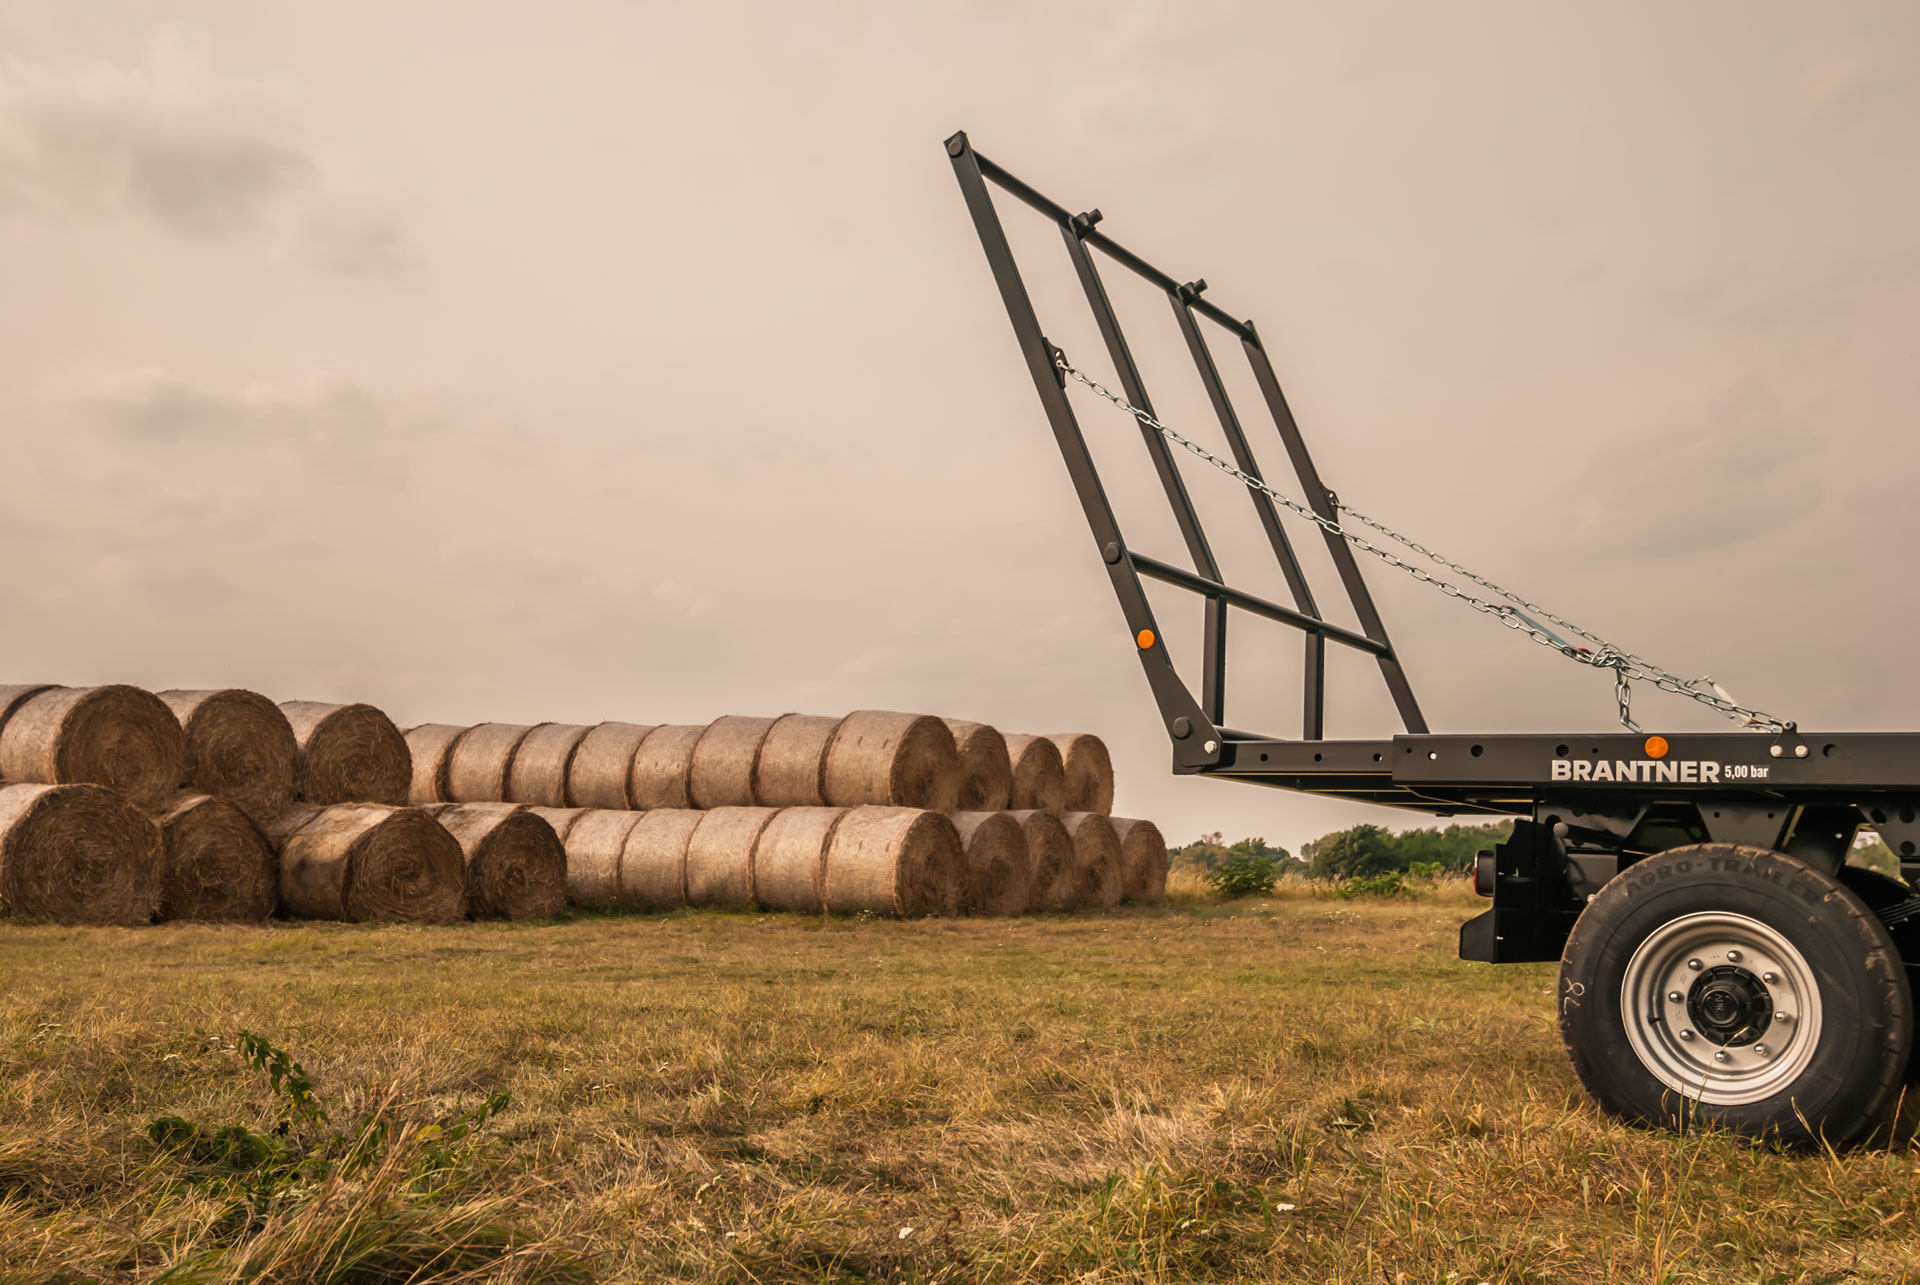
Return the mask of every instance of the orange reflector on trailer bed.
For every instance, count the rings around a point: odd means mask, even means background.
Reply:
[[[1648,738],[1645,743],[1645,751],[1650,758],[1657,759],[1665,758],[1669,751],[1669,743],[1664,737],[1656,735]]]

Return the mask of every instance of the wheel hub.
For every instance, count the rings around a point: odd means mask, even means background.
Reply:
[[[1703,972],[1691,988],[1686,999],[1687,1015],[1701,1035],[1724,1048],[1755,1044],[1773,1021],[1774,1008],[1771,994],[1758,976],[1743,967],[1727,963]]]

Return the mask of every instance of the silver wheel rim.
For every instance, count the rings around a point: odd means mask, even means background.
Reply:
[[[1800,1077],[1818,1045],[1822,1014],[1816,977],[1798,950],[1780,932],[1757,920],[1731,912],[1709,911],[1678,917],[1651,933],[1630,958],[1622,981],[1621,1010],[1627,1038],[1645,1068],[1674,1092],[1707,1105],[1738,1106],[1772,1097]]]

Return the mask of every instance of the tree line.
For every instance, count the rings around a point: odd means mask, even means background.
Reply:
[[[1200,840],[1169,851],[1172,864],[1196,869],[1205,874],[1233,863],[1268,862],[1282,870],[1291,868],[1321,878],[1354,878],[1408,870],[1417,863],[1450,871],[1469,870],[1476,852],[1505,841],[1511,832],[1511,821],[1423,828],[1394,832],[1373,824],[1360,824],[1328,834],[1304,844],[1298,857],[1260,837],[1250,837],[1228,844],[1220,831],[1201,835]]]

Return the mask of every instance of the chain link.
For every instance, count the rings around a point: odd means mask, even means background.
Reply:
[[[1060,371],[1162,435],[1252,489],[1366,553],[1581,664],[1613,671],[1620,723],[1632,731],[1642,730],[1631,716],[1631,682],[1646,682],[1656,689],[1692,699],[1751,729],[1775,733],[1791,731],[1795,725],[1758,709],[1742,706],[1716,691],[1701,690],[1704,679],[1689,682],[1549,610],[1481,576],[1374,519],[1329,497],[1330,502],[1352,519],[1410,551],[1505,600],[1499,603],[1476,595],[1412,563],[1274,488],[1191,440],[1075,368],[1056,349],[1055,364]],[[1593,645],[1577,646],[1537,623],[1536,615]]]

